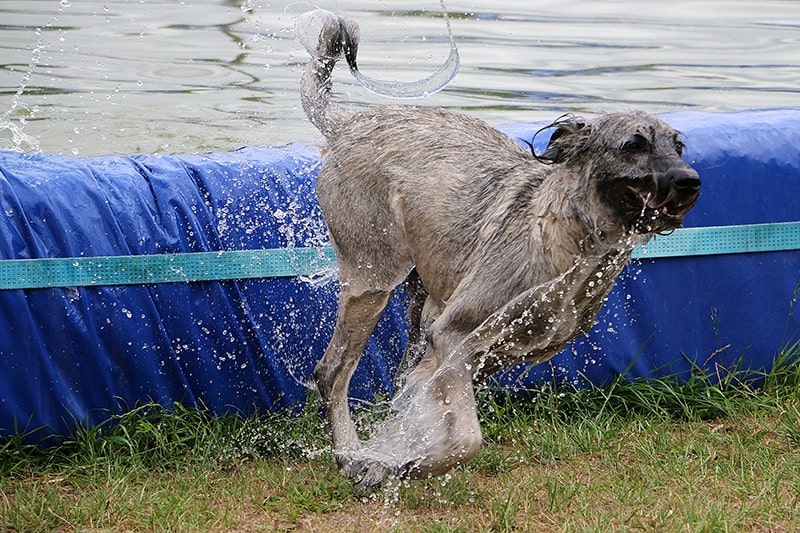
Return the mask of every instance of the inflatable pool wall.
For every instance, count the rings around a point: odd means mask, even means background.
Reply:
[[[316,147],[298,144],[279,148],[245,148],[234,152],[199,155],[74,158],[55,155],[0,152],[0,260],[0,437],[22,434],[39,441],[71,432],[77,424],[95,424],[142,402],[199,406],[215,413],[272,411],[302,406],[313,367],[332,333],[338,291],[323,223],[313,191],[320,155]],[[512,389],[536,387],[544,381],[576,385],[607,383],[622,372],[630,379],[675,376],[683,380],[700,369],[716,376],[733,369],[769,370],[778,352],[799,340],[800,313],[793,311],[800,278],[800,108],[721,114],[691,112],[668,114],[662,118],[685,134],[686,158],[704,179],[700,201],[686,219],[687,229],[656,240],[641,250],[618,282],[592,331],[546,365],[508,369],[501,381]],[[352,397],[364,400],[391,391],[391,380],[406,339],[404,294],[398,293],[380,322],[353,380]],[[518,124],[501,128],[514,138],[530,141],[539,124]]]

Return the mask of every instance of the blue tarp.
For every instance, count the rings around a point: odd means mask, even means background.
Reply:
[[[320,275],[316,279],[283,278],[236,281],[0,290],[0,437],[40,429],[34,438],[69,433],[76,424],[95,424],[140,402],[183,403],[219,412],[262,412],[302,405],[307,393],[306,384],[331,335],[335,316],[337,283]],[[0,259],[133,255],[327,245],[327,239],[313,190],[320,154],[314,146],[298,144],[279,148],[247,148],[228,153],[182,156],[141,155],[86,158],[0,152]],[[630,377],[688,376],[694,364],[715,374],[734,367],[767,370],[782,347],[797,341],[800,331],[800,312],[791,313],[800,280],[800,251],[790,251],[645,260],[630,265],[617,284],[591,333],[545,365],[508,371],[505,383],[528,387],[550,378],[562,383],[607,383],[623,371]],[[686,157],[704,179],[700,200],[685,222],[692,227],[800,221],[800,108],[722,114],[689,112],[664,115],[664,119],[685,134]],[[387,392],[406,337],[404,297],[399,293],[382,319],[353,380],[352,396],[366,400]],[[513,137],[530,140],[540,124],[518,124],[502,128]]]

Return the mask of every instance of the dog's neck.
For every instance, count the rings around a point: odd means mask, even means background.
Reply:
[[[602,206],[586,209],[587,202],[591,201],[587,183],[589,179],[588,171],[583,173],[567,172],[554,172],[541,183],[535,196],[524,211],[527,220],[525,224],[531,232],[539,234],[529,242],[542,244],[542,249],[530,251],[533,256],[544,260],[544,264],[550,266],[550,272],[542,274],[552,277],[569,269],[578,257],[594,256],[599,257],[612,253],[630,251],[643,239],[638,235],[631,236],[624,228],[607,221],[613,219]]]

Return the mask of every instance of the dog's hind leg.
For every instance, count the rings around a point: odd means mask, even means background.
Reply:
[[[349,412],[348,399],[349,383],[368,340],[379,318],[388,304],[392,294],[392,290],[363,290],[356,292],[349,284],[343,283],[339,301],[337,321],[332,338],[323,357],[315,367],[314,376],[316,384],[326,410],[326,417],[333,442],[334,454],[340,467],[349,461],[349,456],[359,447],[359,440]]]
[[[398,391],[403,387],[407,375],[417,364],[423,356],[425,352],[426,335],[424,325],[422,321],[423,309],[428,295],[416,270],[412,269],[405,281],[404,285],[409,298],[408,317],[409,321],[408,336],[407,342],[403,357],[397,369],[394,380],[394,390]]]

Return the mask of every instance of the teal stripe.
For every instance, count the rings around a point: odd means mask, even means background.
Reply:
[[[113,285],[134,285],[177,282],[217,281],[258,278],[306,276],[321,272],[334,266],[335,255],[331,247],[296,248],[121,256],[0,260],[0,289],[21,289]],[[669,235],[655,237],[645,245],[634,249],[633,257],[637,259],[796,250],[800,250],[800,222],[779,223],[678,229]]]
[[[15,260],[0,260],[0,289],[24,289],[60,287],[145,284],[179,282],[212,281],[309,275],[331,267],[336,259],[331,248],[289,248],[253,250],[143,255]]]
[[[634,258],[639,259],[746,253],[795,250],[800,249],[800,222],[776,223],[723,226],[692,228],[681,228],[668,235],[656,236],[645,245],[636,248],[632,254]]]

